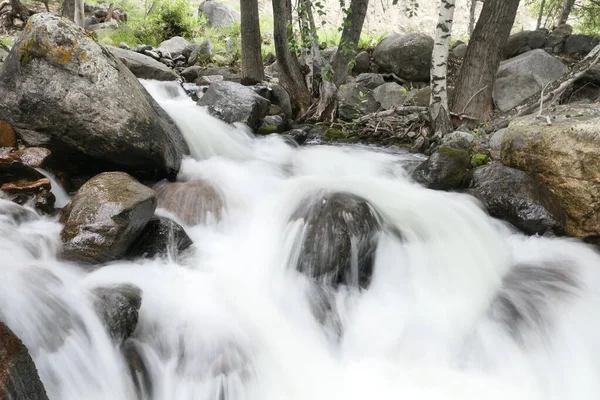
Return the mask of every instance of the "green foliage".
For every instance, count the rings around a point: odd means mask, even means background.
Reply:
[[[575,32],[593,35],[600,34],[600,2],[596,0],[575,0],[570,16],[569,23],[572,24]],[[562,11],[563,0],[546,0],[544,6],[542,17],[541,26],[551,30],[555,21]],[[526,0],[526,3],[533,17],[538,18],[542,4],[542,0]]]
[[[100,37],[101,42],[114,45],[124,42],[131,46],[138,44],[145,44],[156,46],[161,42],[175,36],[181,36],[191,40],[195,37],[200,27],[201,22],[188,0],[158,0],[150,4],[146,3],[148,10],[143,10],[135,5],[126,6],[123,4],[135,0],[125,0],[122,5],[128,13],[128,22],[114,31],[103,33]]]

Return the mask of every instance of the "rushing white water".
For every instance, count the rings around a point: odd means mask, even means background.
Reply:
[[[110,341],[89,301],[91,288],[127,282],[142,288],[143,300],[133,341],[146,365],[148,376],[143,398],[156,400],[227,399],[233,400],[432,399],[596,399],[600,394],[600,341],[597,337],[600,284],[600,257],[590,247],[572,240],[522,236],[502,223],[489,218],[474,199],[465,195],[430,191],[411,182],[402,167],[411,155],[375,152],[368,149],[321,146],[293,148],[277,137],[253,138],[246,131],[226,126],[199,109],[171,85],[143,82],[183,131],[195,157],[184,160],[179,180],[202,178],[213,185],[226,201],[222,220],[186,228],[198,250],[179,264],[169,260],[120,261],[91,272],[57,260],[60,224],[40,217],[18,222],[5,214],[11,203],[0,202],[0,316],[29,347],[51,400],[136,399],[136,392],[121,349]],[[348,192],[365,198],[404,239],[386,233],[379,239],[372,282],[366,291],[341,287],[326,293],[331,300],[330,320],[318,323],[311,308],[320,291],[289,262],[297,252],[301,228],[289,218],[307,195],[321,189]]]
[[[58,208],[62,208],[66,206],[70,201],[70,197],[66,191],[61,185],[53,174],[48,171],[41,168],[36,168],[38,171],[49,179],[51,183],[51,191],[54,195],[56,199],[54,207]]]

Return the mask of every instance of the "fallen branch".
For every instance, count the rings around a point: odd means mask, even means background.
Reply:
[[[477,95],[487,88],[487,85],[486,85],[475,93],[468,101],[463,108],[463,109],[460,114],[463,116],[466,110],[469,105]]]
[[[375,118],[383,118],[388,117],[394,115],[405,115],[413,113],[426,112],[428,107],[412,106],[405,106],[407,107],[392,108],[389,110],[371,113],[360,118],[359,122],[363,123]]]

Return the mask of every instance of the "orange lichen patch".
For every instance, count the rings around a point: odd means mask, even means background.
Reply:
[[[0,120],[0,147],[16,147],[17,144],[15,131],[11,124],[5,121]]]
[[[43,178],[33,182],[12,182],[3,184],[0,188],[1,190],[9,192],[35,192],[41,189],[50,189],[51,184],[49,178]]]

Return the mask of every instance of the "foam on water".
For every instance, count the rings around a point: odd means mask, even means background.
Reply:
[[[179,180],[205,179],[225,197],[224,218],[200,226],[186,227],[197,248],[194,257],[178,264],[169,260],[120,261],[91,272],[58,260],[60,226],[56,221],[38,217],[17,221],[9,216],[12,204],[0,201],[0,316],[29,347],[51,400],[136,399],[136,391],[120,347],[112,343],[92,308],[89,293],[95,287],[124,283],[138,285],[144,294],[137,327],[132,340],[149,372],[143,398],[161,400],[229,399],[233,400],[430,399],[596,399],[600,394],[600,344],[597,311],[600,307],[600,256],[589,247],[574,240],[522,236],[501,222],[490,219],[472,196],[427,190],[411,182],[402,166],[413,156],[347,147],[319,146],[294,149],[278,137],[254,138],[244,130],[220,123],[198,107],[174,85],[143,82],[149,91],[179,125],[194,155],[183,162]],[[303,227],[289,219],[305,196],[322,189],[342,191],[366,198],[387,223],[402,232],[403,241],[388,233],[381,236],[376,253],[374,275],[368,291],[351,288],[324,289],[332,311],[324,322],[316,319],[310,306],[323,291],[295,270],[292,262],[297,255]]]

